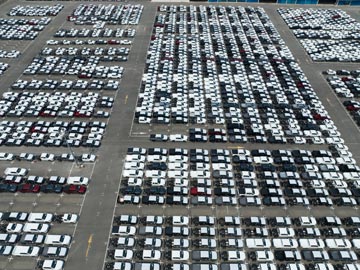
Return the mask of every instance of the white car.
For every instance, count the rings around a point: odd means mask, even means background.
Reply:
[[[41,161],[54,161],[55,159],[55,155],[53,154],[45,153],[41,153],[40,158]]]
[[[167,158],[166,156],[160,155],[148,155],[147,157],[147,161],[150,162],[166,162]]]
[[[124,167],[125,170],[138,169],[143,170],[145,166],[146,165],[142,162],[125,162]]]
[[[30,213],[27,220],[29,222],[49,223],[52,221],[53,215],[54,214],[46,213]]]
[[[190,171],[190,177],[193,178],[210,178],[210,172],[205,170],[199,170],[197,171]]]
[[[9,223],[6,227],[6,232],[11,233],[20,233],[22,230],[24,225],[23,224],[15,223]]]
[[[297,241],[296,239],[286,238],[275,238],[271,241],[273,241],[273,244],[274,248],[282,249],[284,248],[288,248],[295,249],[299,246]]]
[[[143,182],[141,178],[129,178],[126,180],[124,180],[128,186],[141,186]]]
[[[53,259],[47,259],[43,261],[41,267],[42,270],[63,270],[64,268],[64,262],[63,260]]]
[[[278,227],[277,229],[278,237],[285,238],[293,237],[295,236],[295,232],[293,228],[285,227]]]
[[[247,248],[252,249],[258,249],[269,248],[271,247],[271,243],[269,239],[263,238],[249,238],[247,239],[246,240],[246,244]]]
[[[27,175],[28,171],[27,169],[23,168],[12,167],[10,168],[5,169],[4,173],[5,175],[16,176],[23,176]]]
[[[181,162],[185,163],[188,162],[188,157],[180,155],[171,155],[171,157],[170,155],[168,159],[169,161],[170,162]]]
[[[126,162],[130,161],[137,162],[145,162],[146,158],[145,159],[145,155],[133,154],[129,154],[131,155],[127,155],[125,159]]]
[[[3,161],[10,161],[14,159],[14,155],[10,153],[1,152],[0,155],[0,160]]]
[[[239,191],[239,196],[248,196],[252,197],[255,196],[259,196],[259,190],[254,188],[240,188]]]
[[[350,157],[344,156],[345,157],[340,157],[336,158],[336,161],[337,165],[344,164],[356,164],[356,163],[355,159],[354,159]]]
[[[96,155],[92,154],[83,154],[80,156],[80,160],[83,162],[95,162],[96,158]]]
[[[177,170],[179,171],[168,171],[167,174],[168,178],[188,178],[189,173],[186,171],[181,171]],[[165,172],[164,173],[165,175]]]
[[[126,236],[135,235],[136,233],[136,227],[132,226],[114,226],[112,229],[112,235]]]
[[[172,142],[186,142],[188,140],[188,136],[180,134],[171,134],[173,135],[169,135],[169,140]]]
[[[347,180],[360,180],[360,173],[358,172],[344,172],[343,175],[344,179]]]
[[[173,216],[172,219],[172,225],[179,226],[187,226],[189,223],[189,217],[185,216]]]
[[[253,159],[255,163],[262,164],[272,164],[273,162],[273,158],[265,156],[255,156]]]
[[[321,239],[309,239],[303,238],[305,239],[299,239],[299,245],[304,249],[323,249],[325,246],[325,244],[323,240]]]
[[[50,226],[49,224],[39,223],[25,223],[23,228],[23,232],[36,233],[46,233],[50,230]]]
[[[325,239],[326,246],[330,249],[348,249],[352,247],[352,246],[351,242],[347,239],[340,238],[338,239],[335,238]]]
[[[67,213],[63,214],[61,218],[61,222],[66,223],[73,223],[73,224],[77,222],[79,217],[77,214],[76,214]]]
[[[303,226],[316,226],[317,223],[315,218],[314,217],[302,216],[300,218],[299,216],[300,225]]]
[[[114,259],[117,260],[132,260],[133,258],[134,253],[133,250],[121,249],[115,249],[114,255]]]
[[[75,176],[71,176],[73,177],[68,177],[67,182],[67,184],[78,185],[83,185],[87,186],[89,183],[89,178],[85,177]]]
[[[259,262],[273,261],[274,259],[274,255],[272,251],[268,250],[263,250],[261,251],[255,251],[256,259]]]
[[[185,261],[189,260],[190,255],[189,252],[190,251],[178,250],[173,250],[169,252],[169,259],[171,259],[173,261]]]
[[[212,169],[215,170],[226,170],[224,171],[232,170],[233,168],[231,164],[221,163],[213,163],[212,165]]]
[[[148,178],[165,178],[166,174],[166,172],[158,170],[149,170],[145,171],[145,177]]]
[[[69,246],[71,242],[72,238],[70,235],[53,235],[47,234],[44,241],[44,244],[50,245],[63,246]]]
[[[175,163],[168,163],[168,170],[188,170],[188,164],[184,163],[177,162]]]
[[[123,170],[123,177],[129,177],[142,178],[144,174],[142,170]]]
[[[142,251],[142,257],[141,255],[142,260],[147,261],[159,261],[161,257],[161,251],[157,250],[150,250],[146,249]]]
[[[12,253],[13,256],[19,256],[34,257],[39,255],[40,251],[40,247],[34,246],[26,246],[16,245],[13,250]]]

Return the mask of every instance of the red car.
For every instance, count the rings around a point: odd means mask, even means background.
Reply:
[[[76,111],[74,114],[75,117],[81,117],[79,118],[87,117],[91,117],[91,112],[82,112]]]
[[[39,193],[40,191],[40,185],[36,184],[31,184],[28,183],[20,185],[18,191],[24,193]]]
[[[314,120],[323,120],[328,119],[328,117],[324,115],[318,114],[314,114],[313,117]]]
[[[211,189],[202,187],[192,187],[190,190],[190,194],[196,196],[211,196],[212,194]]]
[[[87,189],[86,186],[78,185],[68,185],[63,188],[63,192],[70,194],[83,194],[85,193]]]
[[[108,40],[108,42],[106,43],[111,44],[120,44],[120,41],[116,40]]]
[[[349,111],[356,111],[360,110],[360,106],[356,105],[348,105],[350,106],[346,106],[346,109]]]

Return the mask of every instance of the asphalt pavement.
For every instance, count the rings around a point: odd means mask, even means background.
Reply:
[[[101,148],[96,151],[99,160],[94,164],[87,164],[82,169],[71,163],[14,163],[29,167],[35,172],[46,175],[56,173],[60,175],[85,175],[92,179],[86,196],[51,197],[43,195],[36,198],[30,194],[15,196],[6,195],[1,198],[2,211],[25,209],[43,211],[72,211],[79,212],[81,216],[76,228],[74,238],[66,264],[66,270],[86,269],[91,270],[99,270],[103,268],[113,215],[128,214],[143,215],[187,215],[191,216],[204,215],[222,216],[231,214],[245,216],[255,215],[266,216],[298,216],[307,214],[316,216],[333,215],[358,215],[358,210],[353,208],[336,208],[314,207],[310,209],[299,207],[274,207],[250,208],[216,206],[210,207],[199,206],[195,207],[119,206],[115,204],[120,184],[123,161],[128,147],[201,148],[211,149],[216,148],[231,149],[235,148],[256,149],[326,149],[326,146],[309,146],[257,144],[179,143],[153,143],[148,140],[148,133],[159,130],[157,125],[139,127],[132,124],[150,38],[158,3],[131,1],[127,3],[141,4],[145,6],[139,25],[133,27],[137,30],[130,52],[128,61],[120,64],[125,70],[106,131]],[[313,63],[309,57],[276,11],[281,5],[238,3],[220,3],[224,5],[262,6],[267,13],[308,78],[311,84],[335,123],[354,156],[359,162],[360,158],[360,135],[359,130],[321,74],[325,69],[347,69],[358,68],[354,64],[340,63]],[[62,1],[65,7],[38,36],[36,40],[27,42],[26,45],[21,45],[23,50],[20,58],[12,62],[11,68],[0,78],[3,92],[7,90],[15,80],[21,76],[22,72],[45,45],[46,40],[51,39],[53,34],[66,23],[66,16],[81,2],[70,2]],[[7,2],[0,6],[1,16],[11,7],[17,4],[42,4],[46,2],[38,1],[27,2],[18,0]],[[25,148],[30,152],[65,152],[65,149]],[[6,264],[9,269],[26,269],[23,262]],[[11,147],[2,147],[0,151],[19,152],[19,149]],[[169,130],[177,130],[172,126],[163,126],[159,129]],[[359,12],[352,11],[352,15],[359,20]],[[1,168],[12,163],[1,163]],[[186,130],[190,126],[182,126],[181,129]],[[87,150],[75,149],[80,153]],[[290,4],[288,7],[299,7]],[[146,134],[139,134],[139,130]]]

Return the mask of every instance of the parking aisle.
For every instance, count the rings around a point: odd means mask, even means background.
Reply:
[[[90,270],[95,270],[102,269],[104,262],[104,257],[107,247],[108,238],[118,190],[123,161],[128,143],[127,141],[138,91],[138,84],[141,80],[146,54],[146,47],[150,37],[152,25],[145,25],[142,23],[134,27],[137,31],[130,52],[128,61],[124,64],[125,70],[121,83],[121,90],[117,95],[111,117],[108,125],[106,138],[102,141],[102,145],[98,152],[98,161],[94,169],[93,178],[98,180],[92,183],[83,207],[81,216],[75,236],[75,241],[69,255],[66,268],[76,270],[81,269],[85,267]],[[156,8],[155,4],[145,7],[141,18],[141,22],[146,22],[153,21]]]

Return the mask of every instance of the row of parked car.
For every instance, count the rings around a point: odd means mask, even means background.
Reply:
[[[50,79],[46,80],[35,80],[37,79],[29,80],[23,80],[19,79],[12,84],[11,89],[16,90],[92,90],[90,91],[99,90],[119,90],[119,80],[100,80],[96,79],[92,80],[54,80]]]
[[[346,13],[345,11],[337,9],[323,9],[281,8],[277,10],[297,38],[299,38],[302,45],[307,52],[314,61],[329,61],[352,62],[360,62],[359,52],[360,38],[359,32],[360,28],[360,23]]]
[[[102,96],[98,93],[93,92],[81,93],[71,92],[73,93],[55,92],[50,93],[42,92],[33,93],[35,92],[4,92],[0,101],[0,116],[22,117],[20,116],[32,117],[89,117],[87,118],[100,116],[101,117],[109,117],[109,113],[101,110],[112,108],[114,100],[114,98],[107,96]]]
[[[338,75],[332,75],[327,77],[326,79],[335,92],[339,97],[353,98],[355,97],[356,98],[360,97],[360,77],[347,74],[349,75],[344,76]]]
[[[104,61],[98,56],[72,56],[68,57],[52,56],[48,56],[44,57],[40,56],[39,57],[35,57],[28,67],[23,71],[23,75],[73,75],[79,78],[83,78],[90,79],[88,78],[109,79],[121,79],[125,68],[115,65],[111,66],[107,66],[99,65],[100,61]]]
[[[248,7],[190,7],[188,12],[171,12],[157,15],[154,26],[154,33],[148,53],[148,57],[135,115],[135,121],[142,124],[157,123],[162,124],[177,123],[182,124],[187,123],[227,125],[235,137],[231,137],[234,142],[245,142],[248,135],[256,141],[266,142],[265,133],[271,134],[271,142],[280,143],[287,142],[280,136],[299,137],[290,141],[298,143],[308,143],[303,135],[305,131],[311,133],[312,143],[323,143],[319,125],[328,126],[331,130],[335,130],[327,112],[316,95],[302,71],[263,9]],[[188,25],[187,20],[188,16],[196,23]],[[202,27],[203,22],[208,23]]]
[[[74,40],[64,39],[62,40],[49,40],[45,43],[48,45],[131,45],[132,43],[132,41],[127,39],[123,39],[119,40],[115,39],[103,40],[104,39],[93,40],[95,39],[87,40],[80,40],[78,39]]]
[[[329,128],[333,124],[327,123],[324,125],[320,125],[319,131],[311,130],[298,131],[295,135],[293,130],[270,130],[259,130],[255,133],[249,126],[226,124],[227,129],[219,128],[204,129],[202,128],[189,128],[189,135],[175,134],[170,135],[162,134],[150,134],[150,140],[155,141],[173,141],[184,142],[188,140],[192,142],[218,142],[222,143],[226,142],[239,143],[244,143],[248,142],[255,143],[282,143],[305,144],[307,143],[312,144],[324,144],[326,143],[331,145],[343,141],[340,137],[340,132]],[[315,130],[319,129],[315,125]],[[269,126],[266,123],[265,128]]]
[[[49,24],[51,20],[49,17],[43,17],[40,19],[17,19],[9,18],[11,19],[4,18],[0,18],[0,40],[34,40],[38,36],[39,32],[43,30],[47,24]]]
[[[10,11],[6,14],[9,16],[32,16],[30,17],[40,16],[44,17],[45,16],[56,16],[64,7],[65,6],[61,4],[58,4],[54,5],[25,5],[27,6],[21,5],[17,5],[10,9]]]
[[[62,192],[70,194],[84,194],[86,191],[90,180],[86,177],[82,177],[78,176],[70,177],[53,176],[47,177],[28,175],[29,170],[24,168],[13,167],[9,167],[4,171],[5,176],[1,177],[0,186],[0,192],[9,192],[13,193],[17,192],[26,193],[37,193],[41,192],[48,193],[60,193]]]
[[[134,37],[136,33],[136,29],[132,28],[122,29],[124,28],[119,28],[113,29],[109,28],[99,29],[93,29],[85,28],[79,29],[75,28],[71,28],[69,29],[59,29],[54,35],[54,37],[59,38],[112,38],[110,37],[119,38],[132,38]]]
[[[143,6],[138,4],[137,5],[125,4],[116,5],[110,4],[82,4],[77,7],[67,19],[72,22],[79,25],[93,25],[99,22],[104,24],[115,25],[136,25],[139,23],[143,10]]]
[[[320,61],[343,62],[360,62],[359,54],[360,40],[322,40],[314,39],[316,40],[308,39],[301,39],[300,42],[312,59],[314,61]]]
[[[148,149],[138,148],[129,148],[125,161],[123,171],[123,177],[118,202],[134,204],[178,204],[182,205],[193,204],[242,205],[247,206],[276,205],[280,206],[291,205],[315,206],[322,205],[356,206],[360,201],[360,178],[359,169],[349,151],[332,146],[331,151],[323,150],[308,151],[304,150],[253,150],[237,149],[233,150],[217,149],[208,150],[202,149],[188,149],[175,148],[171,149],[155,148]]]
[[[36,154],[23,152],[23,153],[16,154],[5,152],[0,152],[0,161],[11,161],[15,160],[20,161],[51,161],[49,162],[58,161],[70,161],[72,162],[76,160],[80,162],[88,163],[92,163],[96,161],[97,156],[93,154],[86,154],[86,153],[79,155],[75,155],[67,153],[59,154],[48,153],[44,153]]]
[[[13,146],[20,146],[24,145],[31,146],[53,146],[57,147],[64,146],[72,146],[77,147],[81,146],[90,147],[99,147],[106,127],[106,122],[92,121],[88,122],[78,121],[69,122],[63,121],[56,121],[52,122],[48,121],[39,121],[35,122],[27,121],[21,121],[17,122],[11,121],[2,121],[0,124],[1,137],[0,142],[2,145]]]
[[[356,40],[360,39],[360,34],[359,36],[358,30],[344,30],[340,31],[336,30],[310,30],[296,29],[298,30],[293,30],[294,36],[300,39],[333,39],[331,40],[338,39],[349,39]]]
[[[0,212],[0,220],[1,224],[3,224],[11,222],[15,222],[19,223],[24,222],[38,222],[42,223],[57,222],[62,223],[69,224],[73,223],[74,224],[78,221],[78,217],[79,218],[77,214],[69,213],[62,214],[56,215],[49,213],[38,213],[18,212]],[[2,238],[1,242],[4,243],[10,243],[12,242],[7,242]]]
[[[120,61],[125,61],[128,59],[125,57],[121,58],[118,56],[125,56],[129,54],[129,48],[122,47],[112,48],[114,47],[106,48],[108,49],[98,47],[94,48],[84,47],[80,48],[70,47],[58,47],[55,49],[56,48],[44,47],[40,53],[40,54],[44,56],[54,55],[59,56],[73,56],[77,55],[86,56],[94,55],[99,56],[115,56],[119,57],[114,59],[123,59]]]
[[[0,50],[0,58],[16,58],[20,55],[20,51],[14,50],[8,50],[10,51],[4,50]]]
[[[342,218],[335,216],[323,216],[319,217],[309,216],[303,216],[291,218],[292,217],[277,217],[279,216],[271,217],[262,217],[254,216],[246,217],[232,216],[216,217],[203,215],[191,217],[185,216],[166,216],[168,217],[154,215],[140,216],[123,214],[119,216],[115,216],[113,221],[114,225],[149,225],[166,226],[170,225],[191,227],[192,226],[199,227],[197,226],[207,225],[216,226],[220,229],[229,226],[248,227],[263,228],[268,227],[276,230],[270,231],[270,235],[273,237],[286,237],[290,235],[277,233],[279,227],[314,227],[345,226],[347,229],[352,227],[357,228],[360,224],[360,218],[355,216],[343,217]],[[290,234],[293,236],[299,234]]]
[[[359,230],[360,221],[358,217],[348,217],[340,218],[335,216],[319,217],[300,216],[296,218],[284,217],[260,217],[254,216],[248,217],[228,216],[217,218],[210,216],[201,216],[189,218],[188,216],[137,216],[125,214],[115,217],[112,229],[112,237],[109,242],[108,260],[104,269],[131,269],[135,260],[137,266],[142,263],[152,263],[152,269],[218,269],[218,263],[221,270],[230,270],[239,269],[244,270],[267,269],[272,270],[297,269],[301,270],[310,269],[350,269],[357,266],[358,251],[360,247]],[[347,265],[351,268],[341,268]],[[161,261],[155,265],[154,261]],[[214,264],[208,263],[216,260]]]

